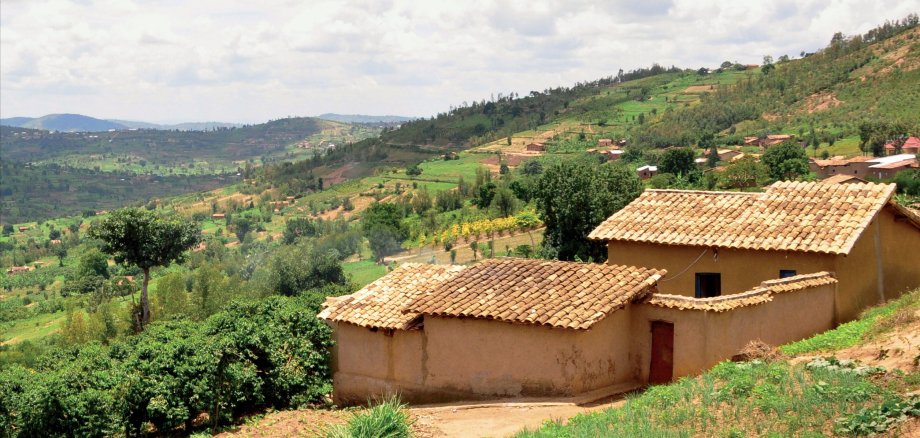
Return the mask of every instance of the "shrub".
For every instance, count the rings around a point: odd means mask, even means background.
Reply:
[[[151,425],[162,435],[183,426],[187,427],[203,412],[207,412],[213,424],[225,423],[242,413],[267,407],[283,408],[321,401],[331,388],[328,350],[331,345],[331,332],[299,298],[272,297],[258,302],[233,303],[201,324],[184,319],[152,323],[145,332],[109,347],[93,343],[70,349],[59,348],[43,358],[34,370],[15,365],[5,368],[0,374],[0,423],[6,436],[108,436],[121,433],[132,435],[145,433]]]
[[[411,422],[403,404],[397,398],[392,397],[377,404],[366,411],[356,413],[348,420],[347,424],[334,427],[327,432],[327,437],[332,438],[407,438],[411,436]]]

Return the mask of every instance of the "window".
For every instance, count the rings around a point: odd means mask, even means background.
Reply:
[[[797,275],[797,271],[796,270],[786,269],[781,269],[779,272],[779,278],[785,278],[792,277]]]
[[[721,295],[721,273],[696,273],[696,284],[695,297],[700,298],[715,297]]]

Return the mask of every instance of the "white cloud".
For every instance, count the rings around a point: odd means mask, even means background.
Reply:
[[[102,0],[38,0],[34,1],[5,1],[0,9],[0,113],[4,117],[74,111],[100,117],[164,121],[217,120],[256,122],[278,117],[332,112],[429,115],[464,101],[479,100],[493,93],[527,92],[601,77],[654,63],[687,67],[713,66],[723,61],[758,62],[765,53],[776,56],[814,50],[826,44],[833,32],[857,33],[920,9],[915,1],[808,0],[798,1],[745,1],[683,0],[590,2],[508,1],[435,2],[423,1],[269,1],[232,3],[219,0],[154,2]]]

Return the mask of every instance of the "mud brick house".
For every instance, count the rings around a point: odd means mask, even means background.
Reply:
[[[885,151],[887,155],[911,154],[915,155],[920,153],[920,138],[912,136],[905,140],[902,144],[898,145],[898,143],[894,141],[887,142],[884,146]]]
[[[525,146],[525,150],[529,151],[538,152],[542,152],[546,150],[545,145],[544,143],[536,142],[532,142],[534,143],[530,143]]]
[[[659,383],[700,372],[735,355],[752,339],[778,345],[817,334],[855,316],[861,309],[920,285],[920,217],[891,201],[894,185],[864,183],[842,184],[782,182],[769,187],[764,193],[705,192],[650,189],[596,228],[589,237],[608,242],[609,263],[597,264],[508,258],[490,259],[470,267],[406,264],[351,295],[327,299],[319,316],[334,328],[334,397],[338,403],[362,403],[373,397],[396,393],[409,403],[524,396],[565,396]]]
[[[764,281],[798,274],[825,271],[834,273],[839,282],[834,314],[838,323],[853,319],[864,308],[897,296],[920,283],[920,217],[892,201],[895,184],[832,184],[797,182],[777,182],[761,193],[648,190],[597,227],[588,237],[607,242],[609,263],[659,267],[670,272],[658,284],[663,293],[701,297],[721,296],[748,290]]]
[[[658,170],[657,166],[645,165],[637,168],[637,175],[642,179],[648,179],[658,174]]]

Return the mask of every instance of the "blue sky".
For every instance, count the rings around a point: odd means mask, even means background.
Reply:
[[[672,0],[622,1],[463,1],[223,1],[5,0],[0,7],[0,117],[70,112],[102,117],[160,122],[203,121],[258,122],[281,117],[329,112],[428,116],[463,102],[488,98],[492,93],[528,92],[602,77],[655,63],[685,67],[716,66],[724,60],[758,64],[764,55],[797,57],[801,51],[813,51],[826,45],[834,31],[857,34],[885,21],[920,11],[920,0],[742,1]]]

